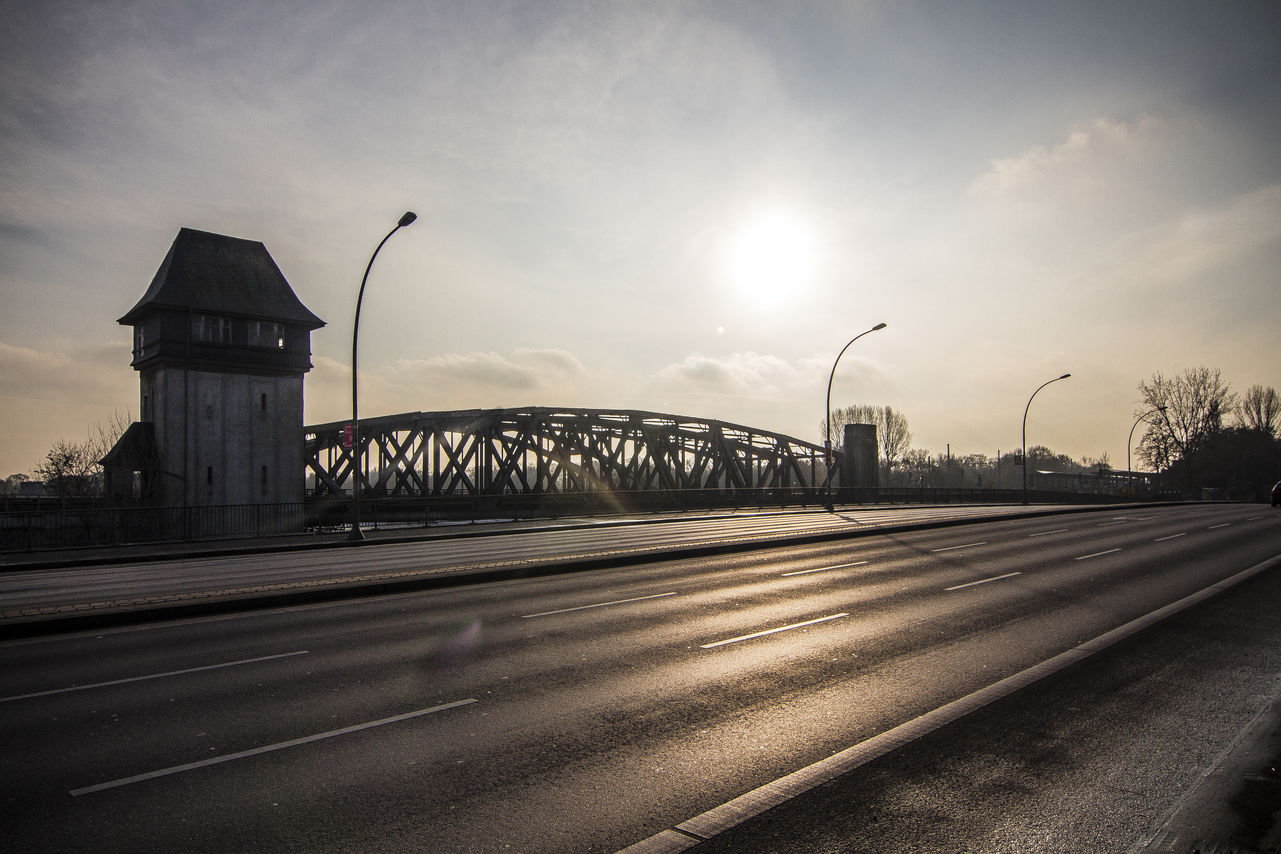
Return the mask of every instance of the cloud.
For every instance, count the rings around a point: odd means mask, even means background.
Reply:
[[[1027,377],[1078,366],[1027,364],[1028,352],[1091,353],[1138,378],[1176,349],[1274,385],[1262,328],[1276,325],[1277,196],[1276,89],[1262,15],[946,12],[863,3],[821,3],[802,16],[753,4],[494,2],[273,5],[234,0],[215,6],[140,4],[128,15],[97,5],[58,0],[11,7],[18,39],[0,59],[0,186],[0,340],[32,349],[0,354],[6,409],[28,420],[83,399],[80,417],[91,423],[114,391],[133,401],[137,385],[123,349],[92,364],[76,342],[101,339],[145,288],[180,225],[264,241],[304,302],[331,324],[316,334],[306,394],[308,423],[350,417],[349,327],[354,289],[378,239],[407,207],[421,218],[381,253],[370,281],[361,358],[361,415],[513,405],[626,406],[710,417],[813,435],[835,349],[863,325],[886,319],[892,329],[842,358],[832,403],[892,403],[919,417],[915,432],[969,443],[951,425],[971,412],[1020,409]],[[815,268],[807,289],[766,312],[723,273],[716,250],[761,205],[785,206],[814,226]],[[999,424],[973,434],[976,444],[1004,444]],[[40,422],[55,437],[65,421]]]
[[[742,395],[776,395],[783,388],[795,385],[802,381],[797,370],[777,356],[746,352],[717,357],[695,353],[686,356],[682,361],[665,366],[656,373],[654,381],[657,386],[669,393],[684,393]]]
[[[0,395],[39,400],[98,404],[105,410],[120,407],[122,400],[130,404],[137,395],[136,375],[127,367],[131,360],[130,345],[114,343],[66,350],[40,350],[0,343]]]
[[[1116,166],[1131,167],[1160,124],[1154,117],[1146,116],[1132,123],[1111,121],[1100,117],[1086,126],[1072,129],[1065,140],[1051,146],[1037,145],[1016,156],[992,159],[990,169],[970,183],[970,195],[987,200],[1075,196],[1094,192],[1105,187],[1104,178],[1116,176]]]
[[[494,352],[449,353],[419,360],[404,360],[360,372],[359,405],[362,418],[411,411],[427,411],[536,405],[579,405],[594,398],[590,390],[598,384],[590,372],[574,354],[562,349],[517,348],[506,354]],[[308,424],[347,418],[350,412],[350,367],[327,357],[315,356],[313,371],[307,376],[305,388]]]
[[[809,441],[816,441],[816,430],[824,411],[825,394],[835,352],[786,359],[775,355],[749,351],[718,355],[694,353],[655,372],[646,389],[645,407],[655,410],[721,420],[787,434]],[[867,357],[845,354],[833,386],[832,407],[854,403],[878,403],[894,400],[890,382],[881,366]]]
[[[565,383],[585,376],[586,370],[578,359],[563,349],[515,349],[509,356],[493,352],[457,353],[446,354],[423,360],[401,360],[394,366],[393,377],[424,386],[449,385],[504,392],[514,390],[529,392],[559,387]]]
[[[1224,269],[1268,247],[1281,250],[1281,185],[1272,185],[1235,198],[1225,205],[1185,213],[1168,228],[1157,233],[1146,250],[1139,257],[1136,266],[1147,271],[1148,280],[1159,284],[1194,281],[1218,269]],[[1275,277],[1270,282],[1275,287]]]

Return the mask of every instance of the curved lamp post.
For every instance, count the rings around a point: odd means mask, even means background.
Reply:
[[[359,463],[361,452],[358,412],[358,389],[357,374],[358,338],[360,311],[367,280],[374,261],[382,247],[396,231],[413,223],[417,218],[415,213],[406,211],[400,218],[397,224],[382,240],[373,252],[363,276],[356,305],[353,328],[351,369],[352,387],[352,441],[353,505],[352,523],[348,539],[356,543],[365,539],[360,527],[360,487],[364,474]]]
[[[1023,419],[1022,428],[1023,481],[1022,489],[1023,495],[1022,503],[1026,506],[1029,502],[1028,495],[1028,464],[1026,444],[1026,424],[1028,412],[1032,401],[1040,390],[1054,382],[1069,378],[1071,373],[1065,373],[1064,375],[1048,381],[1039,386],[1029,399]]]
[[[842,349],[834,362],[829,378],[826,400],[825,417],[826,422],[824,447],[825,451],[826,477],[826,496],[824,506],[827,511],[833,510],[833,504],[831,496],[831,469],[832,461],[830,432],[831,428],[830,405],[831,389],[837,364],[844,353],[855,341],[867,334],[886,328],[887,324],[883,322],[853,337]]]
[[[1139,423],[1151,415],[1159,412],[1164,414],[1167,410],[1167,406],[1159,406],[1144,413],[1137,418],[1132,427],[1127,442],[1127,475],[1131,475],[1131,482],[1133,482],[1131,464],[1131,453],[1133,434]]]

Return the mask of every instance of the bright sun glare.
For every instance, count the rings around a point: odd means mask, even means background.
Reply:
[[[781,212],[760,214],[747,222],[730,240],[727,249],[727,261],[730,280],[742,296],[762,305],[778,305],[807,283],[813,271],[815,261],[814,240],[810,229],[805,222],[796,216]]]

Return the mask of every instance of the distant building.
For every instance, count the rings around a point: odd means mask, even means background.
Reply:
[[[185,506],[301,502],[304,488],[303,433],[303,375],[311,369],[310,332],[325,324],[302,304],[262,243],[182,227],[144,296],[117,322],[134,327],[133,368],[140,373],[140,421],[132,425],[103,460],[108,490],[115,497],[165,506]]]
[[[43,482],[39,481],[24,481],[18,485],[17,496],[21,498],[42,498],[47,497],[48,493]]]

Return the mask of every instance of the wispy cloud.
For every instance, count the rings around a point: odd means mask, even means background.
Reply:
[[[766,354],[746,352],[717,356],[696,353],[688,355],[680,362],[667,365],[658,371],[653,380],[660,389],[673,394],[744,395],[765,396],[777,395],[782,389],[812,382],[813,377],[803,377],[799,371],[782,358]]]
[[[462,409],[530,405],[584,405],[601,383],[572,353],[562,349],[519,348],[505,354],[494,352],[450,353],[419,360],[401,360],[390,365],[361,369],[359,392],[361,414]],[[325,357],[314,357],[314,368],[307,378],[307,421],[320,422],[345,418],[350,412],[350,366]]]
[[[107,344],[63,350],[40,350],[0,343],[0,394],[22,398],[73,402],[102,406],[105,412],[132,404],[137,395],[136,375],[127,368],[132,356],[128,344]]]
[[[1112,121],[1100,118],[1083,127],[1073,129],[1063,141],[1050,145],[1037,145],[1018,155],[993,159],[988,171],[971,183],[970,192],[986,199],[1016,197],[1091,193],[1108,188],[1103,183],[1106,174],[1113,172],[1109,165],[1118,160],[1131,160],[1141,157],[1146,139],[1160,124],[1152,117],[1144,117],[1132,123]]]
[[[1138,258],[1135,266],[1148,271],[1148,280],[1155,284],[1198,282],[1214,270],[1237,268],[1261,252],[1281,252],[1281,183],[1253,191],[1231,199],[1227,204],[1186,212],[1167,228],[1153,235],[1151,243]],[[1273,289],[1276,284],[1275,267],[1272,276],[1265,276]],[[1275,289],[1268,295],[1276,296]]]
[[[466,390],[486,397],[496,393],[509,394],[513,391],[533,394],[559,388],[570,382],[582,380],[587,372],[579,360],[563,349],[517,349],[506,355],[493,352],[457,354],[446,354],[421,360],[401,360],[387,373],[390,380],[424,388],[446,388],[453,394]]]

